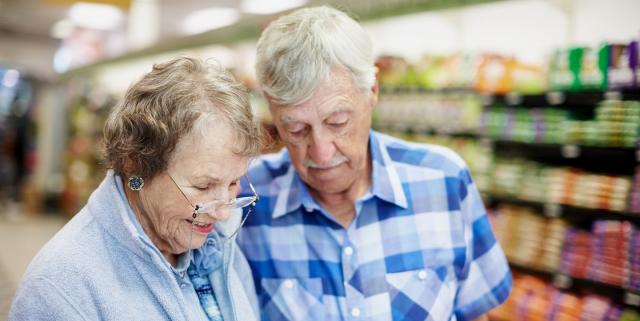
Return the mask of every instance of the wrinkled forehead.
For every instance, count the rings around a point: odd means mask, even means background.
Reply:
[[[198,128],[194,128],[179,140],[171,156],[170,162],[169,166],[178,167],[184,167],[187,172],[195,173],[202,171],[213,173],[220,173],[221,176],[227,172],[232,176],[238,176],[245,172],[248,165],[249,157],[240,155],[236,151],[238,143],[238,136],[235,129],[228,122],[221,119],[213,118],[214,120],[206,121]]]

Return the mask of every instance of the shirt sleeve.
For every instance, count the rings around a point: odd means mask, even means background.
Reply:
[[[506,300],[512,287],[511,273],[502,249],[495,238],[483,203],[479,193],[467,169],[463,168],[458,177],[461,212],[464,223],[466,248],[465,261],[459,276],[457,293],[455,305],[455,313],[458,320],[472,320],[485,314]]]
[[[62,290],[49,280],[45,278],[32,278],[25,281],[17,292],[10,311],[8,321],[20,321],[24,320],[39,321],[68,320],[72,321],[89,320],[65,294]]]

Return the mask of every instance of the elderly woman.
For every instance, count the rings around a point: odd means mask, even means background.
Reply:
[[[29,267],[18,290],[9,316],[11,320],[256,320],[258,315],[253,284],[244,256],[235,247],[235,234],[243,222],[239,208],[253,205],[257,199],[256,195],[236,199],[242,183],[245,187],[251,184],[245,176],[249,161],[260,149],[259,129],[253,119],[246,90],[221,68],[194,59],[180,58],[155,66],[153,70],[129,88],[123,101],[111,114],[104,131],[106,159],[111,168],[84,208],[42,248]]]

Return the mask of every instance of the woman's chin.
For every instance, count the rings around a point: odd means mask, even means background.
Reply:
[[[206,235],[203,235],[199,233],[193,232],[192,233],[193,238],[192,236],[191,244],[189,245],[189,249],[197,249],[201,247],[202,247],[206,240]]]

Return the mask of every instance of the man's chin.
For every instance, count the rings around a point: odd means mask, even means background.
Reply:
[[[334,185],[339,182],[345,180],[345,176],[349,176],[344,165],[345,164],[326,169],[310,168],[307,169],[307,173],[309,177],[312,181],[317,182],[323,184]]]
[[[330,178],[324,177],[319,177],[311,176],[309,181],[307,183],[310,187],[320,193],[333,194],[339,193],[343,192],[348,189],[349,185],[348,179],[344,176],[339,176]]]

